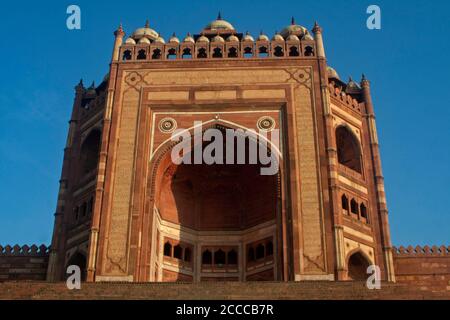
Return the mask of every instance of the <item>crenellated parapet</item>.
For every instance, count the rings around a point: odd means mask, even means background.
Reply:
[[[354,111],[360,114],[361,112],[361,104],[359,98],[359,87],[355,87],[351,90],[349,89],[349,85],[344,83],[338,79],[337,81],[330,79],[328,86],[329,93],[331,98],[339,101],[339,103],[344,105]],[[353,83],[349,82],[351,84]]]
[[[0,282],[5,281],[31,280],[38,281],[46,280],[46,273],[48,265],[50,247],[43,244],[39,246],[35,245],[30,246],[26,245],[21,246],[17,245],[11,246],[12,245],[0,246]]]
[[[415,246],[417,247],[410,246],[406,247],[402,246],[398,247],[393,247],[393,251],[394,255],[401,257],[432,256],[450,256],[450,246],[447,247],[443,245],[439,247],[437,246]]]
[[[45,256],[49,254],[50,247],[43,244],[39,246],[35,245],[30,246],[26,245],[20,246],[16,244],[17,245],[11,246],[12,245],[1,246],[0,244],[0,256]]]

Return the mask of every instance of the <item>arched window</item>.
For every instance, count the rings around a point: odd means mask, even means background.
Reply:
[[[172,255],[172,245],[168,242],[167,241],[164,245],[164,256],[171,257]]]
[[[125,50],[123,54],[122,60],[124,61],[129,60],[131,60],[132,56],[131,51],[129,50]]]
[[[86,279],[86,257],[83,253],[79,252],[76,252],[70,259],[68,263],[67,262],[67,267],[71,265],[74,265],[79,267],[81,272],[81,281],[85,281]],[[67,276],[69,275],[68,273]]]
[[[256,260],[263,259],[265,256],[265,251],[264,246],[263,244],[259,244],[256,248]]]
[[[336,130],[336,138],[338,161],[339,163],[359,173],[362,173],[361,156],[360,148],[359,143],[357,139],[354,135],[347,127],[343,126],[339,126]]]
[[[73,210],[74,216],[74,221],[77,222],[79,218],[79,206],[75,206]]]
[[[152,59],[161,59],[162,53],[161,55],[161,50],[159,49],[155,49],[153,50]]]
[[[198,51],[197,58],[207,58],[207,53],[205,48],[200,48]]]
[[[146,53],[145,49],[142,49],[138,51],[137,60],[145,60],[147,56],[146,57]]]
[[[370,263],[360,252],[356,252],[349,258],[348,263],[348,276],[349,280],[366,280],[368,276],[366,272],[368,267]]]
[[[230,265],[237,265],[238,261],[238,257],[237,252],[233,249],[229,251],[227,255],[227,264]]]
[[[348,199],[344,193],[341,198],[341,205],[343,210],[348,212],[349,208],[349,204]]]
[[[283,57],[284,55],[283,48],[279,46],[276,46],[274,50],[274,56],[279,57]]]
[[[268,256],[269,257],[273,255],[273,245],[272,241],[269,240],[266,244],[266,256]]]
[[[264,46],[260,46],[262,47],[259,47],[258,51],[258,55],[261,59],[262,58],[268,57],[268,48]]]
[[[360,208],[360,213],[361,217],[365,219],[368,223],[368,218],[367,209],[365,205],[363,204],[365,203],[361,203]]]
[[[101,132],[98,130],[92,130],[82,144],[81,149],[81,164],[82,172],[85,174],[89,173],[98,168],[97,167],[99,156],[101,137]]]
[[[220,250],[215,251],[214,256],[214,265],[218,266],[223,265],[225,265],[226,262],[225,253],[223,250],[219,249]]]
[[[255,253],[253,248],[251,246],[248,250],[247,259],[250,262],[255,261]]]
[[[185,48],[184,50],[183,48],[182,59],[191,59],[192,57],[191,49],[189,48]]]
[[[244,50],[244,58],[249,58],[253,57],[253,49],[250,47],[245,47]]]
[[[182,259],[183,251],[182,247],[180,245],[176,245],[174,248],[174,258],[182,260],[180,259]]]
[[[87,211],[87,203],[85,202],[81,205],[80,209],[80,213],[83,218],[86,217]]]
[[[350,204],[351,208],[351,212],[354,214],[358,214],[359,210],[358,209],[358,205],[356,201],[354,200],[356,199],[352,199]]]
[[[94,202],[94,198],[92,197],[91,197],[88,203],[88,207],[87,214],[89,216],[93,215],[92,214]]]
[[[185,250],[184,257],[184,261],[186,262],[190,262],[191,260],[191,250],[190,248],[186,248]]]
[[[290,46],[289,52],[289,56],[294,57],[298,56],[300,55],[297,47],[295,46],[291,47]]]
[[[229,50],[228,55],[229,58],[236,58],[238,57],[237,50],[235,47],[231,47]]]
[[[223,57],[221,48],[214,48],[213,51],[213,58],[219,58]]]
[[[176,59],[176,50],[175,48],[171,48],[168,50],[167,59]]]
[[[307,46],[305,49],[305,56],[314,56],[314,51],[312,47],[311,46]]]
[[[212,263],[212,255],[211,251],[207,250],[205,250],[202,255],[202,264],[207,265],[211,265]]]

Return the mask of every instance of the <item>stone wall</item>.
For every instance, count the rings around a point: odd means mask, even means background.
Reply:
[[[49,248],[43,244],[38,248],[35,244],[30,247],[26,245],[22,246],[16,245],[12,247],[8,245],[4,247],[0,245],[0,281],[23,280],[29,280],[42,281],[46,280],[49,252]]]
[[[394,248],[394,262],[396,278],[397,282],[402,283],[407,283],[416,286],[422,290],[437,291],[443,291],[450,292],[450,247],[443,246],[439,247],[435,246],[431,247],[427,246],[423,247],[418,246],[414,248],[410,246],[406,248],[402,246],[398,248]]]

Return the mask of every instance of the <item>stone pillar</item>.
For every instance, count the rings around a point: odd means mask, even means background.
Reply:
[[[105,183],[106,166],[110,136],[111,120],[112,110],[114,99],[117,71],[118,67],[120,46],[121,46],[123,37],[125,34],[120,24],[119,29],[114,32],[115,37],[112,61],[110,67],[107,96],[105,103],[105,109],[103,117],[103,123],[102,136],[97,174],[95,194],[94,199],[95,199],[93,211],[93,215],[89,239],[87,271],[87,282],[95,282],[95,274],[98,267],[98,263],[97,259],[98,255],[100,223],[102,212]]]
[[[316,45],[316,53],[317,57],[324,58],[326,58],[325,52],[322,35],[322,29],[318,24],[316,21],[313,30],[313,32],[315,37]]]
[[[316,21],[313,30],[316,42],[316,51],[319,62],[321,81],[321,95],[323,103],[323,110],[325,125],[325,142],[328,165],[330,201],[329,205],[332,218],[334,242],[334,248],[335,252],[337,280],[343,280],[345,272],[344,238],[343,233],[343,223],[339,205],[338,186],[338,175],[337,150],[334,131],[333,118],[329,93],[328,88],[328,78],[326,58],[323,44],[322,29]]]
[[[378,213],[380,218],[382,247],[384,255],[387,278],[388,281],[395,282],[395,278],[393,261],[392,246],[390,236],[388,217],[388,212],[385,193],[384,180],[382,171],[380,154],[373,105],[370,88],[370,82],[363,76],[361,83],[366,112],[365,117],[369,131],[370,147],[374,171],[375,187],[376,189]]]
[[[115,38],[114,44],[112,57],[112,61],[119,61],[119,58],[120,48],[122,44],[125,33],[123,30],[122,25],[120,25],[118,29],[114,32]]]
[[[68,134],[64,151],[64,157],[59,189],[52,240],[52,242],[49,254],[49,261],[47,273],[47,281],[56,281],[60,280],[62,273],[62,269],[64,265],[65,254],[64,249],[65,228],[64,219],[65,204],[67,195],[68,177],[68,173],[69,165],[72,149],[73,138],[77,127],[79,110],[85,89],[81,80],[80,82],[75,88],[76,93],[71,118],[69,126]]]

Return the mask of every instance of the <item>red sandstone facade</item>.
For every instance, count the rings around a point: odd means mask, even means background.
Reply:
[[[429,255],[439,255],[439,280],[449,281],[449,248],[422,252],[418,259],[412,251],[394,251],[391,243],[382,169],[369,81],[363,77],[359,85],[352,80],[345,84],[327,63],[321,29],[316,23],[311,33],[294,22],[270,39],[262,33],[256,40],[248,34],[238,33],[232,25],[219,17],[199,34],[180,40],[174,35],[167,43],[148,25],[135,31],[125,42],[122,26],[116,32],[109,74],[98,87],[77,85],[64,159],[47,278],[52,281],[63,280],[67,265],[78,264],[84,270],[87,281],[120,281],[143,282],[156,281],[258,281],[365,280],[367,265],[379,265],[384,281],[407,280],[421,276],[422,261],[428,261]],[[175,165],[169,156],[176,143],[169,139],[174,128],[184,128],[190,134],[194,133],[194,121],[201,121],[205,128],[260,130],[262,118],[273,129],[281,131],[278,175],[261,176],[256,165]]]

